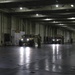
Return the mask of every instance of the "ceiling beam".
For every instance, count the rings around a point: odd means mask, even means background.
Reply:
[[[22,6],[23,7],[33,7],[36,6],[34,7],[44,6],[57,4],[56,0],[0,0],[0,8],[14,8]],[[74,4],[75,2],[75,0],[58,0],[58,4]]]

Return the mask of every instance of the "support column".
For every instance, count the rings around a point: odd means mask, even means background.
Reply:
[[[1,42],[2,32],[2,25],[1,22],[2,24],[1,19],[1,12],[0,14],[0,44],[1,46]]]
[[[38,35],[40,32],[39,25],[40,24],[36,23],[35,34],[36,35]]]

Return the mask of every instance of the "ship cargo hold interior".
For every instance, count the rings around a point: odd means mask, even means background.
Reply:
[[[75,75],[75,0],[0,0],[0,75]]]

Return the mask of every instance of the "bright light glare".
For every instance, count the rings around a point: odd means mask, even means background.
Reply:
[[[65,25],[63,24],[57,24],[60,25]]]
[[[67,18],[70,19],[75,19],[75,17],[71,17],[73,18]]]
[[[55,46],[57,45],[53,44],[52,47],[53,50],[53,54],[55,54]]]
[[[29,39],[26,40],[29,41]]]
[[[49,20],[53,20],[48,18],[43,20],[47,20],[48,21]]]
[[[59,39],[56,40],[59,41]]]
[[[20,7],[20,11],[21,10],[24,8]]]
[[[36,14],[36,16],[39,16],[39,14]]]
[[[55,44],[53,44],[52,47],[52,51],[53,55],[52,58],[52,62],[55,63]]]
[[[51,39],[54,41],[55,41],[55,39]]]
[[[60,22],[54,21],[51,23],[58,23]]]
[[[57,55],[59,52],[59,44],[56,45]]]
[[[73,3],[71,6],[72,7],[74,7]]]
[[[23,39],[20,40],[23,41]]]
[[[59,7],[59,5],[56,5],[56,7]]]
[[[29,47],[26,47],[25,51],[26,49],[25,54],[26,52],[25,56],[26,54],[26,59],[25,60],[27,65],[26,66],[27,70],[29,68],[30,58],[31,51]]]
[[[20,65],[23,65],[24,60],[24,56],[25,52],[24,54],[24,48],[22,46],[20,49]],[[25,63],[24,62],[24,64],[25,64]]]

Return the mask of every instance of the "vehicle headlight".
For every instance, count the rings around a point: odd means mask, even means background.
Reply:
[[[54,41],[55,41],[55,39],[51,39]]]
[[[29,39],[26,40],[29,41]]]
[[[59,39],[56,40],[59,41]]]
[[[23,41],[23,38],[20,40]]]

